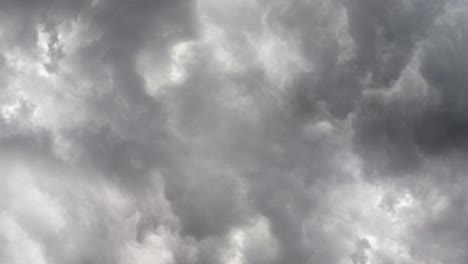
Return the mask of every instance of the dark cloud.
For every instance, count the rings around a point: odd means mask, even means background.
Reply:
[[[388,152],[377,159],[383,159],[390,169],[404,172],[418,168],[427,156],[445,156],[455,154],[461,154],[465,152],[466,139],[465,135],[466,123],[464,112],[464,86],[463,82],[464,58],[458,54],[463,54],[464,44],[464,15],[452,16],[441,18],[439,23],[432,29],[428,38],[421,43],[419,53],[413,57],[414,63],[410,64],[390,92],[369,94],[363,98],[363,103],[356,119],[355,126],[357,131],[358,147],[368,156],[372,156],[374,152]]]
[[[294,16],[294,20],[298,25],[292,24],[294,30],[299,26],[304,49],[304,56],[308,56],[314,61],[318,61],[314,75],[307,71],[303,77],[298,79],[298,96],[303,98],[298,104],[309,104],[314,105],[319,101],[324,101],[332,113],[341,118],[345,117],[354,110],[364,89],[371,89],[388,88],[396,81],[409,62],[418,44],[426,35],[438,14],[443,11],[444,1],[357,1],[346,1],[344,7],[332,2],[329,8],[333,10],[329,15],[321,14],[314,16]],[[336,10],[342,9],[342,20],[348,20],[345,24],[336,24]],[[313,12],[313,5],[296,9],[302,12]],[[322,27],[310,27],[309,24],[318,24]]]

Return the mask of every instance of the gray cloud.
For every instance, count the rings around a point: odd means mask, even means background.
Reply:
[[[439,19],[439,23],[432,29],[428,37],[420,44],[420,49],[399,79],[389,92],[379,93],[370,93],[364,97],[360,112],[357,118],[356,127],[358,131],[358,139],[363,145],[368,146],[369,151],[383,149],[388,150],[388,162],[391,169],[404,170],[417,168],[421,162],[425,161],[426,156],[447,156],[455,153],[463,154],[465,146],[464,132],[465,128],[463,109],[463,57],[458,55],[463,53],[463,31],[464,15],[453,15],[449,13]]]
[[[0,169],[0,261],[6,263],[234,263],[466,263],[465,229],[464,160],[466,149],[464,107],[464,62],[466,9],[461,1],[317,1],[125,1],[1,1],[0,6]]]

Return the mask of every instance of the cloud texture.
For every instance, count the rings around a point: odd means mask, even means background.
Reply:
[[[0,0],[0,263],[79,264],[268,264],[310,263],[369,264],[407,263],[412,264],[468,263],[468,222],[467,167],[468,149],[468,58],[468,4],[458,0],[236,0],[42,0]]]

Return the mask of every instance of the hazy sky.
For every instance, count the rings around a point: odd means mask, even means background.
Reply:
[[[468,25],[468,1],[462,0],[4,0],[0,0],[0,264],[440,264],[468,264]]]

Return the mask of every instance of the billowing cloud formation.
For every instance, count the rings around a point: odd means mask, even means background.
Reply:
[[[0,239],[0,263],[136,263],[181,264],[341,263],[346,264],[391,263],[467,263],[467,231],[466,168],[468,120],[465,95],[468,7],[463,1],[401,0],[299,0],[289,1],[147,0],[13,1],[0,1]]]

